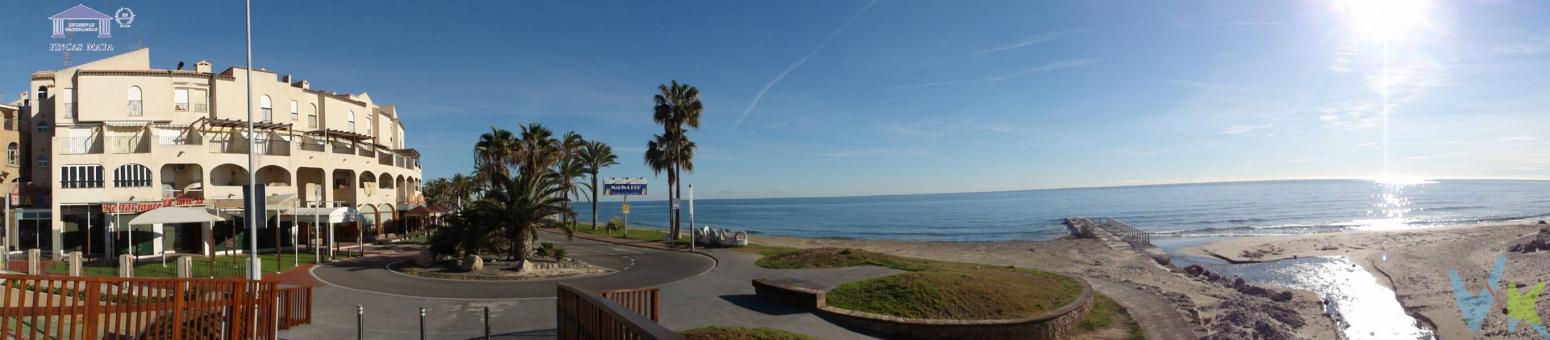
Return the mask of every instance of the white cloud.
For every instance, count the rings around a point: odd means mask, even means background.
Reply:
[[[782,80],[789,74],[804,64],[810,59],[825,48],[831,41],[848,27],[877,2],[876,0],[872,0],[854,14],[844,23],[832,32],[811,51],[795,62],[790,65],[775,77],[765,84],[756,94],[733,125],[734,130],[738,127],[757,106],[767,92]]]
[[[1251,125],[1247,124],[1235,124],[1223,128],[1220,134],[1227,135],[1244,135],[1272,127],[1270,124]]]
[[[952,80],[950,81],[944,81],[920,83],[895,86],[883,88],[885,90],[892,90],[939,86],[951,85],[968,82],[970,80]]]

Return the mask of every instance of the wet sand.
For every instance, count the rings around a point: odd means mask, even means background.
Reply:
[[[1530,238],[1550,226],[1522,222],[1484,225],[1456,226],[1394,231],[1359,231],[1323,234],[1234,238],[1180,249],[1175,253],[1193,256],[1222,258],[1233,261],[1252,262],[1314,256],[1345,256],[1364,267],[1382,284],[1394,290],[1400,303],[1415,317],[1434,326],[1438,336],[1443,339],[1482,338],[1539,339],[1538,335],[1520,325],[1518,332],[1507,332],[1507,316],[1502,313],[1506,305],[1506,294],[1496,287],[1495,301],[1480,332],[1469,330],[1454,298],[1448,272],[1456,269],[1469,291],[1477,294],[1485,288],[1488,274],[1498,257],[1505,256],[1507,260],[1502,277],[1502,288],[1511,282],[1531,286],[1541,282],[1550,282],[1550,251],[1527,253],[1508,252],[1509,247]],[[1540,316],[1550,311],[1550,300],[1542,297],[1536,302]]]

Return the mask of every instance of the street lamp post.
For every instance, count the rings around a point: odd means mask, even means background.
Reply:
[[[258,280],[262,278],[261,264],[257,250],[257,219],[262,217],[257,210],[259,199],[255,178],[254,129],[254,114],[252,105],[253,89],[252,41],[251,16],[251,0],[246,0],[246,32],[247,90],[247,149],[248,165],[247,169],[249,193],[246,198],[245,209],[249,212],[247,220],[249,244],[249,265],[248,275],[250,280]]]

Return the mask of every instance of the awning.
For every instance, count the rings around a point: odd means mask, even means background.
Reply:
[[[425,216],[429,214],[430,210],[423,205],[415,204],[401,204],[396,208],[403,213],[400,215],[407,216]]]
[[[143,225],[158,224],[181,223],[203,223],[217,221],[224,221],[225,219],[219,216],[212,214],[208,209],[200,207],[163,207],[148,211],[136,217],[129,222],[130,225]]]
[[[335,208],[293,208],[283,209],[282,218],[289,221],[294,221],[302,223],[342,223],[355,222],[359,220],[359,214],[354,208],[342,207]]]

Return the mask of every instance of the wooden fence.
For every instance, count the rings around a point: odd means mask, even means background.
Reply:
[[[557,288],[558,334],[559,339],[643,340],[658,339],[682,339],[681,336],[654,322],[657,293],[653,288],[649,293],[639,292],[629,292],[617,294],[616,296],[630,296],[630,299],[649,305],[653,315],[650,320],[642,313],[627,308],[600,294],[587,291],[565,283],[560,283]]]
[[[606,291],[600,292],[601,296],[614,302],[627,309],[638,313],[648,318],[653,321],[660,321],[658,303],[659,299],[659,289],[655,288],[642,288],[640,289],[630,289]]]
[[[274,339],[278,330],[310,323],[311,287],[281,287],[277,282],[234,279],[170,279],[0,275],[0,303],[0,338],[29,339],[92,339],[115,338],[198,339]]]

